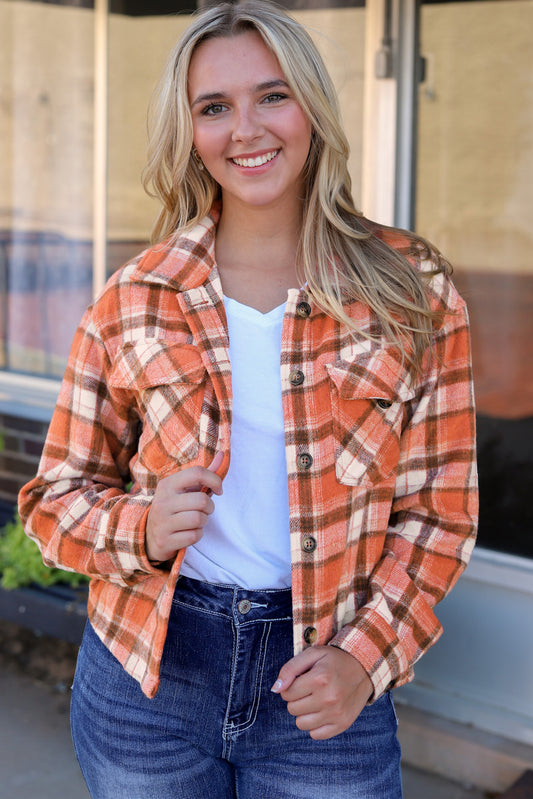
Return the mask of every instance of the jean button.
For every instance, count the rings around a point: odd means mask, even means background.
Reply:
[[[244,615],[248,613],[251,609],[251,602],[246,599],[242,599],[238,604],[238,609],[240,613]]]

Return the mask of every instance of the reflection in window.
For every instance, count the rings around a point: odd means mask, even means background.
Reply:
[[[420,90],[417,221],[418,230],[438,245],[455,266],[455,282],[468,304],[472,323],[474,370],[478,415],[478,442],[481,497],[480,544],[512,553],[533,556],[531,537],[533,514],[530,499],[533,473],[533,231],[531,224],[533,205],[533,77],[530,34],[533,24],[533,2],[527,0],[422,5],[421,50],[427,60],[426,79]]]
[[[93,184],[95,165],[95,31],[103,28],[96,25],[92,0],[58,0],[54,2],[29,2],[25,0],[0,0],[0,257],[0,368],[44,376],[61,376],[75,328],[92,295],[95,252],[93,237]],[[186,0],[110,0],[108,23],[108,106],[103,118],[107,128],[107,275],[146,246],[156,207],[141,189],[140,176],[145,156],[146,108],[168,52],[189,22],[189,13],[197,4]],[[357,202],[360,195],[363,59],[364,55],[364,0],[288,0],[282,3],[307,25],[323,52],[338,87],[352,149],[351,168]],[[210,0],[200,0],[198,6],[208,5]]]
[[[0,162],[2,166],[0,185],[0,368],[52,375],[61,374],[75,327],[91,295],[92,171],[93,15],[92,9],[0,0]]]

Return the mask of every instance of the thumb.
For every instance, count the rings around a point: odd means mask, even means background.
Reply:
[[[212,472],[216,472],[221,465],[223,461],[224,457],[224,453],[222,451],[218,451],[215,455],[211,463],[207,466],[207,470]],[[212,494],[212,490],[206,486],[203,486],[200,491],[209,495],[210,497]]]
[[[292,658],[283,665],[274,684],[270,690],[274,693],[279,693],[289,688],[296,678],[302,674],[310,670],[314,664],[324,656],[323,647],[309,647]]]
[[[206,468],[210,471],[216,472],[222,464],[224,458],[224,454],[222,451],[218,451],[215,455],[211,463]]]

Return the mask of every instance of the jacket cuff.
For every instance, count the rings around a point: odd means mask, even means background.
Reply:
[[[412,680],[414,676],[414,664],[426,647],[418,649],[414,657],[409,657],[403,643],[386,619],[373,608],[363,608],[353,623],[344,626],[331,640],[328,644],[341,648],[356,658],[367,673],[374,687],[374,691],[368,702],[370,703],[376,700],[388,690],[394,687],[398,687]],[[436,641],[441,634],[440,624],[427,645]]]
[[[112,509],[107,519],[100,517],[99,524],[102,535],[95,550],[95,563],[100,573],[109,575],[111,581],[126,585],[137,582],[140,575],[152,576],[161,574],[161,568],[149,560],[146,550],[145,541],[146,522],[151,503],[145,497],[130,495]]]

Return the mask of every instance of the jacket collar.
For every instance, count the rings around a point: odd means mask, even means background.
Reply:
[[[215,204],[207,215],[190,230],[176,237],[171,237],[165,241],[145,251],[133,268],[129,276],[131,281],[157,283],[181,292],[199,287],[206,282],[215,264],[215,234],[220,215],[220,204]]]

